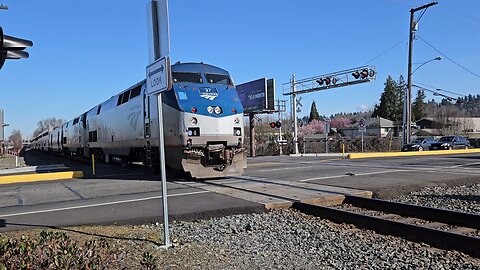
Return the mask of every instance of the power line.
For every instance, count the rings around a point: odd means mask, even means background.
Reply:
[[[424,42],[433,49],[449,60],[453,63],[455,64],[466,71],[475,76],[479,78],[480,78],[480,75],[479,75],[468,69],[462,65],[452,59],[443,53],[439,50],[437,49],[432,45],[420,36],[417,35],[418,38]]]
[[[427,88],[435,89],[435,91],[439,91],[449,93],[454,95],[463,96],[467,96],[464,94],[462,94],[451,91],[446,90],[442,89],[426,84],[414,81],[414,83],[420,85],[424,87],[429,87]]]
[[[448,10],[453,13],[456,13],[463,18],[468,17],[473,21],[480,23],[480,18],[475,16],[471,14],[466,13],[460,10],[455,8],[448,5],[444,5],[443,8],[446,8],[444,9]]]
[[[376,56],[364,64],[366,65],[370,63],[375,60],[384,55],[390,51],[397,47],[403,43],[409,38],[407,37],[405,38],[390,48]]]

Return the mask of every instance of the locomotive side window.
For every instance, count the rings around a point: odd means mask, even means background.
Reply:
[[[130,94],[130,91],[126,91],[125,93],[124,91],[122,102],[122,104],[128,102]]]
[[[139,85],[139,86],[131,90],[130,99],[134,98],[135,97],[140,95],[141,89],[141,85]]]
[[[228,75],[218,74],[205,74],[206,78],[208,83],[215,84],[221,84],[231,86],[233,86],[233,84],[229,76]]]
[[[172,72],[173,82],[176,83],[180,82],[197,83],[203,83],[203,80],[200,73],[196,73],[180,72]]]
[[[97,116],[101,111],[101,105],[99,105],[97,111]]]
[[[127,91],[123,93],[118,96],[117,106],[118,106],[124,103],[128,102],[130,96],[130,92],[132,91],[129,91],[131,90]]]

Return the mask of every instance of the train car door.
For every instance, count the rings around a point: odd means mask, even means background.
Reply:
[[[85,112],[82,116],[82,120],[81,118],[82,123],[80,137],[80,142],[82,149],[84,157],[88,157],[87,158],[90,156],[88,144],[88,127],[87,112]]]
[[[151,136],[150,115],[150,107],[151,109],[150,102],[150,95],[148,95],[144,94],[144,134],[145,138],[150,138]]]

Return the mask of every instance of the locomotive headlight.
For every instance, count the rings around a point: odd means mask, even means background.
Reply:
[[[198,121],[197,118],[193,117],[191,119],[191,124],[193,125],[197,125]]]
[[[238,124],[239,122],[239,118],[235,118],[234,121],[235,124]]]
[[[214,110],[212,106],[208,106],[207,109],[208,113],[212,114]]]
[[[217,106],[216,108],[215,106],[214,112],[215,110],[215,114],[221,114],[222,112],[222,111],[221,107]]]

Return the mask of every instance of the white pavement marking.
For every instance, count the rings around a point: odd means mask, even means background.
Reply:
[[[285,170],[302,169],[315,167],[317,166],[303,166],[299,167],[286,167],[280,168],[266,169],[255,171],[258,172],[262,172],[279,171]]]
[[[68,207],[52,209],[34,211],[19,213],[0,215],[0,218],[18,216],[34,214],[53,212],[69,210],[80,209],[85,208],[89,208],[101,206],[112,205],[126,203],[143,201],[157,199],[162,198],[161,194],[160,196],[156,196],[144,198],[135,199],[109,202],[94,204]],[[193,192],[176,194],[168,195],[168,197],[175,197],[182,196],[199,194],[204,193],[208,193],[211,191],[196,191],[198,192]]]
[[[350,175],[344,174],[343,175],[329,176],[319,177],[306,179],[296,180],[300,182],[304,182],[316,180],[332,179],[337,178],[350,177]],[[398,172],[409,171],[407,170],[390,170],[386,171],[375,172],[363,173],[356,173],[353,175],[351,176],[360,176],[371,175],[387,173]]]
[[[480,165],[480,162],[474,162],[476,163],[461,164],[448,167],[451,168],[455,168],[469,166],[476,165]]]

